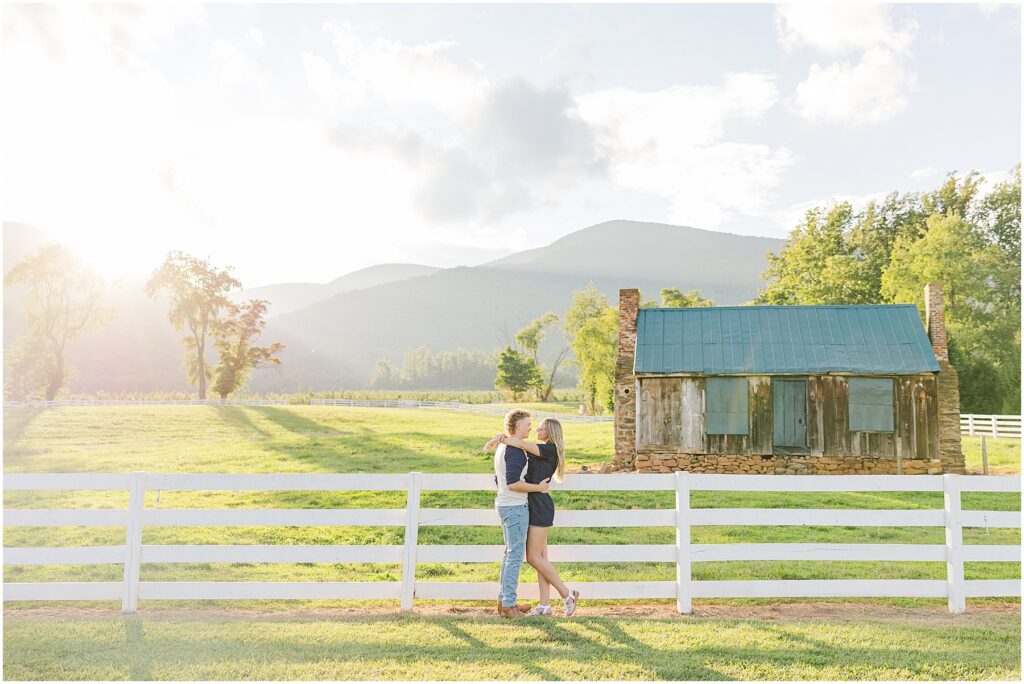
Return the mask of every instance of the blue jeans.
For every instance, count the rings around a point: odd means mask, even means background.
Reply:
[[[517,604],[517,592],[521,566],[525,556],[526,542],[529,520],[528,504],[509,506],[498,506],[497,511],[501,519],[504,538],[506,547],[501,566],[499,599],[503,606],[509,607]]]

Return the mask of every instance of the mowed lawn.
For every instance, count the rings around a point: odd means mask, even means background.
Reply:
[[[398,616],[396,601],[141,601],[137,615],[121,616],[116,602],[4,602],[4,676],[19,679],[874,679],[1019,679],[1019,599],[968,599],[968,614],[931,625],[872,621],[870,606],[944,609],[945,599],[830,599],[822,604],[863,605],[865,618],[850,622],[740,620],[686,616],[665,619],[586,616],[586,608],[622,606],[618,601],[584,601],[578,618],[512,625],[496,617],[428,615]],[[296,405],[277,407],[203,406],[142,406],[4,410],[4,472],[322,472],[327,473],[490,472],[492,456],[480,453],[482,443],[501,429],[501,417],[420,409],[369,409]],[[142,581],[398,581],[402,575],[399,564],[315,563],[273,564],[143,564]],[[144,528],[143,544],[402,544],[403,529],[395,527]],[[944,562],[694,562],[693,579],[945,578]],[[146,507],[404,508],[404,492],[168,492],[147,492]],[[694,527],[693,543],[770,542],[945,543],[941,527]],[[693,492],[692,506],[819,508],[942,508],[942,493],[793,493]],[[4,528],[5,547],[124,544],[124,528]],[[674,580],[674,565],[663,563],[565,563],[558,566],[565,581]],[[126,492],[5,492],[5,508],[125,508]],[[551,544],[673,544],[671,528],[553,528]],[[672,508],[673,492],[553,492],[558,508]],[[570,467],[610,460],[613,448],[611,423],[564,423]],[[4,567],[4,582],[121,580],[121,565],[11,566]],[[498,564],[418,564],[417,577],[434,581],[498,581]],[[420,544],[502,544],[500,528],[423,527]],[[491,508],[491,492],[424,492],[423,507]],[[1020,440],[988,440],[989,463],[994,472],[1020,472]],[[964,509],[1021,510],[1019,493],[964,493]],[[968,579],[1020,578],[1020,563],[966,563]],[[964,543],[1020,544],[1020,530],[966,528]],[[693,605],[764,606],[770,599],[704,599]],[[969,470],[981,470],[980,439],[964,439]],[[290,617],[294,609],[358,611],[354,614]],[[427,613],[439,604],[483,607],[483,602],[417,602]],[[522,582],[535,582],[535,573],[524,564]],[[240,619],[237,610],[256,611]]]

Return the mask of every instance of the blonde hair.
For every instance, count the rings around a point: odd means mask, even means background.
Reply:
[[[510,411],[505,415],[504,424],[506,435],[511,436],[515,433],[518,423],[521,419],[529,417],[531,414],[527,411],[519,409],[515,409]]]
[[[563,483],[564,467],[565,463],[564,454],[564,444],[562,427],[559,421],[553,418],[545,418],[541,425],[545,430],[547,434],[547,442],[552,443],[556,446],[558,457],[558,461],[556,471],[553,480],[557,483]]]

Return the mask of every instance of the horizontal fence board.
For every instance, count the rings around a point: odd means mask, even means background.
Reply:
[[[983,597],[992,596],[996,597],[1007,596],[1021,596],[1021,580],[1017,579],[1003,579],[999,580],[965,580],[965,595],[968,597]]]
[[[940,510],[922,510],[900,509],[891,510],[839,509],[711,509],[697,508],[691,510],[691,525],[789,525],[836,526],[944,526],[944,512]]]
[[[676,583],[672,581],[649,581],[647,582],[573,582],[570,588],[580,590],[580,600],[593,599],[631,599],[654,598],[676,598]],[[417,582],[415,586],[415,598],[420,599],[455,599],[478,600],[497,600],[499,587],[497,582]],[[518,598],[533,599],[540,598],[537,583],[519,584],[517,591]],[[557,597],[557,592],[552,591],[552,595]]]
[[[139,582],[139,600],[160,599],[399,599],[401,582],[371,582]]]
[[[734,544],[694,544],[690,546],[692,562],[711,561],[744,561],[748,560],[769,561],[803,560],[828,561],[946,561],[946,546],[938,544],[839,544],[817,543],[780,543],[774,544],[738,543]]]
[[[128,511],[119,509],[4,509],[3,526],[126,526],[128,521]]]
[[[1021,562],[1021,547],[1018,545],[995,545],[967,544],[962,547],[962,556],[965,561],[996,561]]]
[[[555,515],[555,527],[625,527],[648,526],[675,526],[675,511],[666,509],[660,510],[569,510],[559,509]],[[419,513],[419,524],[428,526],[432,525],[455,526],[500,526],[500,519],[495,509],[438,509],[420,508]]]
[[[961,491],[998,492],[1021,492],[1021,479],[1019,475],[1006,476],[992,475],[967,475],[959,478],[959,486]]]
[[[947,597],[947,584],[946,580],[899,580],[891,579],[845,580],[739,580],[691,581],[694,598],[799,597]]]
[[[4,601],[13,600],[88,600],[121,599],[124,588],[124,582],[28,582],[24,583],[3,583],[3,597]]]
[[[296,491],[312,490],[355,491],[406,490],[409,478],[408,474],[363,474],[305,473],[213,474],[209,473],[191,474],[163,474],[155,473],[144,476],[144,485],[147,490],[225,490]]]
[[[142,514],[144,526],[334,526],[405,526],[405,509],[145,509]]]
[[[566,474],[563,483],[552,483],[551,487],[552,491],[566,490],[574,491],[674,491],[674,476],[670,474],[651,474],[647,473],[627,474],[578,474]],[[497,491],[493,474],[439,474],[425,473],[422,477],[422,490],[436,491],[445,490],[482,490]]]
[[[553,562],[611,562],[620,563],[643,562],[675,562],[676,547],[672,545],[550,545],[548,549],[548,561]],[[470,545],[421,545],[417,547],[417,562],[460,562],[464,563],[485,562],[501,562],[505,549],[504,545]]]
[[[748,474],[716,474],[690,473],[690,490],[736,491],[778,491],[783,492],[834,491],[943,491],[942,475],[770,475]]]
[[[184,562],[231,563],[296,563],[300,562],[327,563],[349,562],[358,563],[401,563],[403,546],[396,545],[199,545],[141,545],[141,563],[180,563]]]
[[[113,563],[120,564],[126,562],[127,554],[127,546],[115,546],[52,547],[3,547],[3,565],[55,565],[106,564]]]
[[[1021,528],[1021,513],[1014,511],[984,511],[966,510],[961,512],[961,524],[966,527],[994,527],[1017,528]]]
[[[128,489],[131,485],[132,474],[114,473],[5,473],[3,477],[3,487],[5,491],[22,490],[113,490]]]

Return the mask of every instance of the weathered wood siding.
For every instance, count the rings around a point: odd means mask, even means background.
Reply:
[[[806,453],[810,455],[875,457],[906,460],[938,458],[938,418],[936,378],[930,374],[894,378],[894,433],[850,431],[848,419],[848,387],[846,376],[807,376],[807,449],[786,448],[786,453]],[[749,395],[749,429],[746,435],[708,435],[705,431],[705,377],[687,376],[640,377],[639,415],[637,425],[637,447],[658,446],[673,447],[684,453],[770,455],[781,451],[773,444],[774,428],[772,378],[768,376],[747,376]]]

